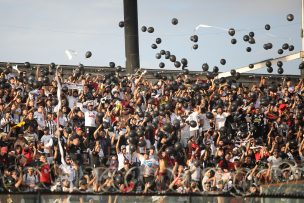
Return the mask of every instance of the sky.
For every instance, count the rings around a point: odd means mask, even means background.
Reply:
[[[165,59],[156,59],[154,55],[162,49],[167,50],[176,55],[177,59],[187,58],[189,70],[201,71],[202,63],[208,63],[210,67],[218,66],[221,72],[228,71],[233,68],[243,67],[249,64],[281,56],[277,52],[284,42],[295,46],[294,52],[284,51],[285,55],[301,51],[301,40],[300,36],[301,24],[301,0],[218,0],[214,1],[208,0],[138,0],[138,16],[140,59],[141,68],[158,68],[160,62],[165,62],[165,69],[175,69],[173,63]],[[106,66],[112,61],[124,67],[125,63],[124,30],[118,26],[119,21],[123,21],[123,0],[0,0],[0,37],[1,41],[0,52],[0,62],[15,62],[50,63],[74,65],[81,63],[85,65]],[[285,62],[283,66],[285,74],[299,74],[298,65],[300,61]],[[243,41],[243,36],[251,31],[255,33],[256,44],[251,46]],[[231,38],[225,29],[233,28],[237,31],[235,37],[238,41],[236,45],[230,44]],[[193,50],[190,38],[192,34],[197,34],[199,38],[197,50]],[[79,53],[70,61],[65,53],[65,49],[70,49]],[[155,33],[144,33],[140,31],[142,25],[154,27]],[[162,42],[156,50],[151,47],[157,37],[161,38]],[[269,42],[273,43],[273,48],[267,51],[263,49],[263,44]],[[210,28],[202,28],[195,31],[195,27],[200,24],[215,26]],[[286,16],[290,13],[294,15],[294,21],[286,21]],[[92,57],[88,59],[84,58],[86,51],[92,51]],[[179,23],[175,25],[170,24],[172,18],[177,18]],[[264,30],[265,24],[271,24],[271,31]],[[223,57],[228,62],[223,66],[219,62]],[[247,45],[253,49],[250,53],[246,52]],[[278,67],[273,66],[275,73]],[[258,71],[264,73],[265,69]]]

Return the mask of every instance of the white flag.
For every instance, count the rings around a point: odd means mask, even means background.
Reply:
[[[65,49],[65,53],[70,61],[71,60],[72,60],[73,57],[77,55],[77,52],[73,50],[67,49],[66,51]]]

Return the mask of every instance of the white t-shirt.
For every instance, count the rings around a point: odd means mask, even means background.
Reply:
[[[97,112],[95,111],[91,111],[84,109],[85,121],[85,126],[92,127],[96,127],[96,118]]]
[[[277,158],[273,156],[270,156],[267,160],[270,164],[271,162],[271,166],[274,168],[278,168],[281,162],[282,162],[282,158],[280,157]]]
[[[54,136],[50,135],[43,135],[40,140],[43,144],[45,148],[46,147],[49,147],[51,143],[49,142],[52,142],[52,137]],[[47,153],[49,153],[49,149],[44,148],[44,152]]]
[[[43,129],[45,126],[45,119],[42,113],[40,113],[36,111],[34,114],[34,118],[36,119],[38,124],[41,129]]]
[[[130,155],[126,153],[127,154],[122,155],[124,154],[120,152],[117,156],[118,156],[118,170],[120,170],[124,167],[124,163],[125,159],[129,160],[130,163]]]
[[[200,116],[201,121],[202,119],[203,121],[202,131],[207,131],[211,128],[210,124],[209,119],[208,120],[205,113]]]
[[[224,112],[225,113],[219,114],[218,113],[215,117],[215,123],[216,129],[221,129],[219,128],[224,127],[226,119],[228,115],[228,114]]]

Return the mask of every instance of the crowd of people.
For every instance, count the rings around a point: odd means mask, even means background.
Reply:
[[[304,87],[302,79],[295,83],[286,77],[281,83],[271,83],[262,77],[258,84],[254,84],[249,87],[230,79],[188,75],[184,72],[178,75],[167,76],[157,73],[154,80],[145,79],[145,72],[139,71],[135,74],[124,76],[117,72],[94,74],[85,73],[83,67],[77,67],[71,76],[61,78],[53,64],[48,67],[36,67],[35,71],[23,72],[9,65],[1,70],[0,83],[0,149],[0,170],[1,174],[0,191],[15,192],[31,192],[40,190],[57,192],[142,192],[146,193],[161,192],[195,193],[200,192],[215,192],[258,193],[261,185],[277,182],[297,181],[303,178],[300,168],[303,159],[304,143],[303,135]]]

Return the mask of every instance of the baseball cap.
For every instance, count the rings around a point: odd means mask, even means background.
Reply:
[[[123,145],[122,144],[121,149],[126,149],[126,147],[127,146]]]

